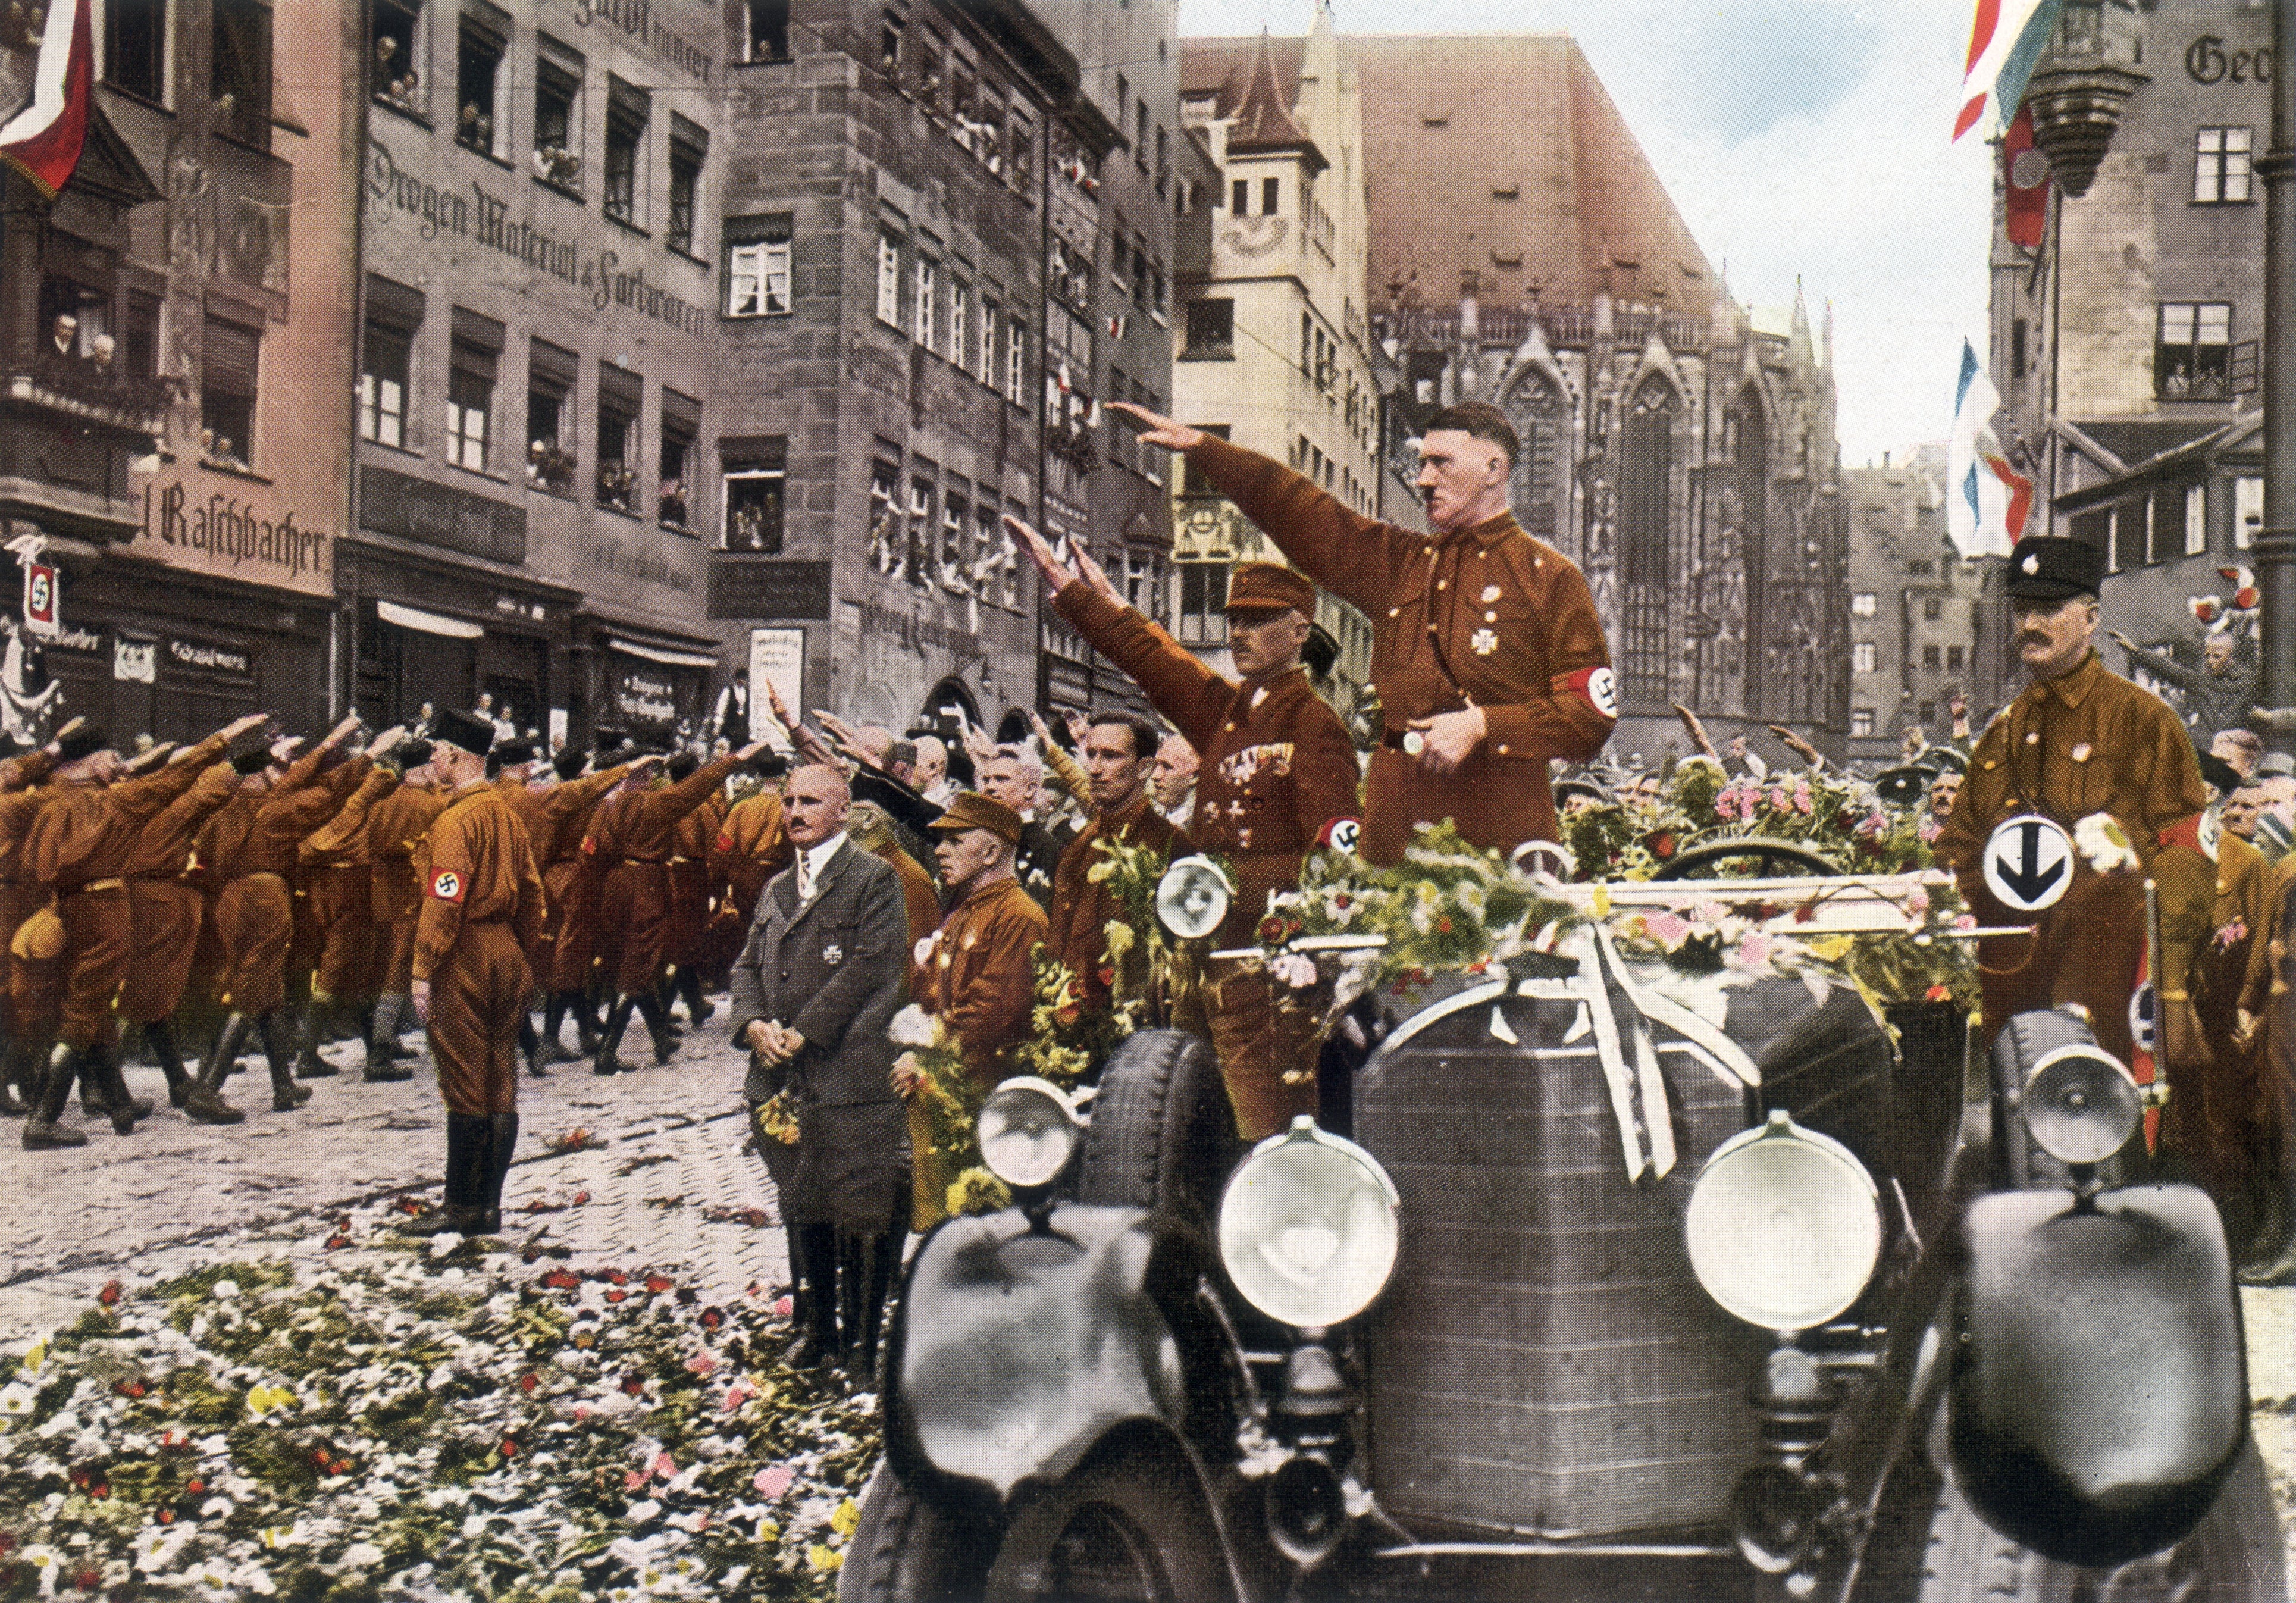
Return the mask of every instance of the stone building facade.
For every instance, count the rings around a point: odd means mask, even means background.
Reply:
[[[1370,328],[1402,381],[1389,417],[1389,448],[1398,456],[1433,407],[1472,397],[1499,405],[1522,438],[1513,506],[1527,530],[1555,545],[1585,570],[1609,634],[1624,705],[1615,750],[1655,757],[1681,740],[1670,704],[1696,709],[1717,735],[1779,721],[1838,750],[1849,725],[1848,622],[1841,603],[1849,542],[1835,438],[1830,333],[1815,330],[1803,303],[1773,315],[1742,308],[1713,272],[1582,53],[1566,36],[1365,37],[1346,45],[1361,79],[1369,206]],[[1493,119],[1496,104],[1525,113]]]
[[[1952,697],[1963,695],[1973,728],[1980,728],[2009,693],[2003,688],[2008,639],[1997,564],[1963,559],[1947,537],[1945,448],[1930,445],[1902,463],[1842,471],[1850,522],[1847,575],[1851,702],[1845,755],[1852,760],[1895,763],[1909,730],[1918,731],[1922,744],[1940,744],[1950,738]]]
[[[1,673],[12,703],[52,677],[66,707],[127,736],[182,737],[259,708],[307,728],[329,711],[328,666],[340,647],[331,605],[346,514],[355,138],[339,72],[287,80],[272,70],[274,57],[336,62],[347,47],[342,12],[335,6],[132,5],[100,0],[94,9],[96,89],[79,169],[53,201],[9,171],[0,242],[0,514],[13,555],[53,574],[55,625],[40,633],[19,617]],[[0,100],[20,104],[37,44],[14,14],[0,29]]]
[[[1189,39],[1183,43],[1182,118],[1216,172],[1201,250],[1183,257],[1174,405],[1179,417],[1290,464],[1358,512],[1382,516],[1380,401],[1365,292],[1367,216],[1361,90],[1328,6],[1320,6],[1304,39]],[[1175,628],[1179,638],[1225,666],[1226,576],[1235,561],[1283,560],[1282,553],[1222,497],[1183,475],[1177,492]],[[1360,685],[1368,671],[1370,626],[1353,608],[1326,595],[1319,599],[1319,620],[1339,643],[1341,678]]]
[[[2269,143],[2271,9],[2253,0],[2164,0],[2158,5],[2070,4],[2054,47],[2124,67],[2131,86],[2106,152],[2084,194],[2051,197],[2049,231],[2037,250],[2012,243],[2006,229],[2012,174],[1997,163],[1991,259],[1992,373],[2005,400],[2004,442],[2037,481],[2036,524],[2092,541],[2108,553],[2105,607],[2111,625],[2197,668],[2205,626],[2194,615],[2195,598],[2232,598],[2262,514],[2259,379],[2266,267],[2262,182],[2253,169]]]

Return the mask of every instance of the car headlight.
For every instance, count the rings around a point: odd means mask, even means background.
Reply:
[[[2049,1155],[2068,1165],[2098,1164],[2126,1146],[2143,1120],[2142,1094],[2131,1073],[2113,1055],[2094,1045],[2063,1045],[2044,1054],[2030,1072],[2022,1093],[2023,1118],[2031,1139]]]
[[[1052,1082],[1035,1076],[1019,1076],[1005,1081],[989,1093],[976,1120],[976,1134],[985,1166],[998,1179],[1016,1188],[1036,1188],[1049,1184],[1068,1163],[1078,1143],[1082,1124],[1069,1097]]]
[[[1234,898],[1233,887],[1226,874],[1212,860],[1201,856],[1190,856],[1173,862],[1158,883],[1155,902],[1157,917],[1167,930],[1180,939],[1196,939],[1210,935],[1224,923]]]
[[[1880,1258],[1882,1222],[1879,1188],[1863,1164],[1840,1142],[1797,1125],[1784,1110],[1776,1110],[1765,1125],[1739,1133],[1714,1151],[1693,1188],[1685,1216],[1685,1237],[1692,1266],[1702,1287],[1725,1311],[1751,1324],[1782,1333],[1823,1326],[1849,1308],[1864,1291]]]
[[[1288,1131],[1261,1142],[1233,1174],[1223,1195],[1218,1213],[1218,1246],[1223,1263],[1238,1291],[1259,1311],[1290,1325],[1314,1328],[1337,1324],[1360,1312],[1378,1296],[1393,1271],[1398,1244],[1398,1194],[1387,1174],[1369,1154],[1351,1142],[1323,1131],[1303,1114]]]

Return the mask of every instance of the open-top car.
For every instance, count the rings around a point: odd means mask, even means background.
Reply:
[[[885,1449],[840,1582],[845,1599],[1439,1598],[2275,1599],[2285,1596],[2280,1535],[2250,1434],[2240,1316],[2221,1226],[2204,1194],[2142,1179],[2147,1092],[2070,1012],[2022,1015],[1981,1055],[1953,966],[1964,965],[1937,875],[1771,877],[1583,887],[1440,865],[1388,889],[1310,879],[1294,917],[1271,917],[1262,952],[1328,1020],[1320,1116],[1241,1153],[1210,1049],[1187,1029],[1139,1031],[1108,1060],[1088,1100],[1028,1079],[999,1087],[980,1114],[980,1150],[1014,1205],[943,1222],[914,1254],[890,1341],[883,1382]],[[1184,936],[1217,927],[1223,907],[1215,867],[1177,864],[1161,901]]]

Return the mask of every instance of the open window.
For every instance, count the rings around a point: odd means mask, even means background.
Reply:
[[[252,440],[259,371],[260,327],[210,313],[205,324],[205,342],[201,357],[201,444],[204,459],[247,469],[253,464]]]
[[[371,274],[366,280],[358,382],[359,435],[363,440],[397,448],[409,448],[407,417],[414,342],[423,317],[423,292]]]
[[[722,442],[724,514],[723,546],[728,551],[775,555],[783,549],[787,440],[779,436]]]
[[[575,492],[576,456],[573,446],[573,407],[579,361],[575,352],[537,339],[530,341],[529,366],[526,474],[530,484],[555,494],[571,497]]]
[[[545,40],[537,50],[537,63],[533,162],[536,177],[555,187],[578,196],[581,173],[580,98],[583,81],[583,62],[579,55]]]
[[[264,0],[213,0],[210,52],[210,97],[220,130],[243,143],[267,148],[271,112],[272,9]]]
[[[102,76],[106,84],[154,103],[164,103],[168,98],[167,85],[168,0],[105,0],[102,8]]]
[[[665,226],[665,243],[673,250],[691,256],[693,251],[700,180],[709,140],[706,130],[674,112],[669,122],[668,210]]]
[[[693,455],[701,424],[701,402],[668,388],[661,390],[657,506],[659,522],[665,528],[685,533],[694,532],[693,488]]]
[[[725,279],[727,297],[726,311],[729,318],[787,315],[791,310],[791,214],[779,213],[726,219],[725,226]]]
[[[600,508],[632,514],[636,507],[636,447],[643,384],[637,374],[603,361],[598,369],[595,502]]]
[[[606,127],[603,209],[608,217],[634,227],[643,226],[643,175],[644,146],[650,118],[650,95],[618,79],[610,79]]]
[[[788,61],[790,57],[790,0],[738,0],[734,7],[740,24],[737,59],[745,64]]]
[[[467,11],[461,19],[458,41],[455,140],[465,147],[490,156],[497,152],[498,96],[502,64],[506,50],[506,34],[486,16]]]

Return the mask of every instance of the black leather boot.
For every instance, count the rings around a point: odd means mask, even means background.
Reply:
[[[529,1074],[536,1078],[546,1078],[547,1074],[542,1036],[534,1025],[530,1014],[521,1013],[520,1025],[519,1049],[527,1065]]]
[[[636,1002],[648,1026],[654,1061],[657,1066],[667,1064],[676,1052],[680,1040],[670,1023],[667,1008],[658,994],[639,997]]]
[[[10,1036],[4,1060],[0,1060],[0,1116],[17,1117],[28,1115],[38,1101],[42,1079],[31,1045]]]
[[[633,999],[622,998],[616,1001],[598,1045],[593,1073],[599,1076],[607,1076],[628,1070],[632,1067],[619,1057],[619,1048],[636,1004]]]
[[[450,1233],[467,1235],[479,1233],[484,1224],[483,1188],[490,1157],[490,1121],[483,1115],[468,1115],[451,1112],[447,1114],[447,1150],[442,1204],[397,1228],[400,1234],[422,1237]]]
[[[38,1081],[20,1140],[27,1150],[61,1149],[86,1146],[87,1138],[81,1130],[63,1128],[57,1123],[68,1106],[74,1073],[71,1049],[60,1044],[55,1047],[45,1066],[36,1071]]]
[[[287,1030],[287,1022],[282,1010],[275,1009],[261,1017],[260,1036],[274,1091],[274,1112],[293,1112],[311,1098],[311,1090],[296,1082]]]
[[[575,1055],[567,1049],[561,1040],[561,1033],[568,1010],[568,995],[562,991],[548,994],[545,1007],[545,1019],[541,1032],[541,1051],[538,1064],[545,1068],[549,1065],[575,1061]]]
[[[674,983],[677,995],[685,1004],[688,1024],[697,1029],[713,1015],[715,1009],[704,994],[701,974],[698,967],[681,965],[674,975]]]
[[[519,1114],[514,1112],[489,1115],[490,1132],[488,1165],[480,1205],[483,1215],[482,1229],[488,1234],[499,1234],[502,1229],[502,1191],[513,1160],[520,1123]]]
[[[387,993],[379,999],[369,1031],[363,1079],[370,1082],[394,1082],[412,1080],[413,1071],[396,1062],[397,1030],[409,999],[404,993]]]
[[[139,1118],[150,1115],[153,1106],[149,1100],[133,1097],[126,1083],[114,1047],[100,1042],[78,1049],[78,1071],[84,1088],[92,1082],[100,1089],[115,1132],[123,1135],[133,1133]]]
[[[848,1369],[855,1383],[873,1390],[876,1387],[880,1339],[885,1307],[902,1253],[906,1232],[898,1230],[866,1238],[863,1252],[866,1276],[860,1305],[860,1323],[857,1336],[850,1341],[854,1352]]]
[[[234,1011],[226,1017],[184,1103],[184,1112],[194,1122],[217,1124],[236,1123],[244,1120],[244,1113],[223,1100],[219,1087],[245,1040],[250,1022],[246,1015]]]
[[[321,1056],[319,1049],[332,1000],[315,991],[302,1011],[299,1020],[293,1066],[294,1074],[302,1079],[319,1079],[337,1075],[339,1070]]]
[[[833,1225],[824,1223],[795,1227],[801,1263],[792,1268],[804,1278],[806,1324],[802,1336],[785,1354],[785,1361],[794,1369],[816,1369],[835,1362],[839,1349],[839,1242]]]
[[[578,1052],[584,1056],[594,1056],[599,1047],[601,1031],[596,1014],[589,995],[584,991],[577,991],[564,993],[576,1020],[578,1034]]]
[[[174,1037],[172,1019],[164,1019],[144,1026],[144,1041],[153,1059],[166,1076],[170,1105],[182,1109],[194,1082],[185,1066]]]

